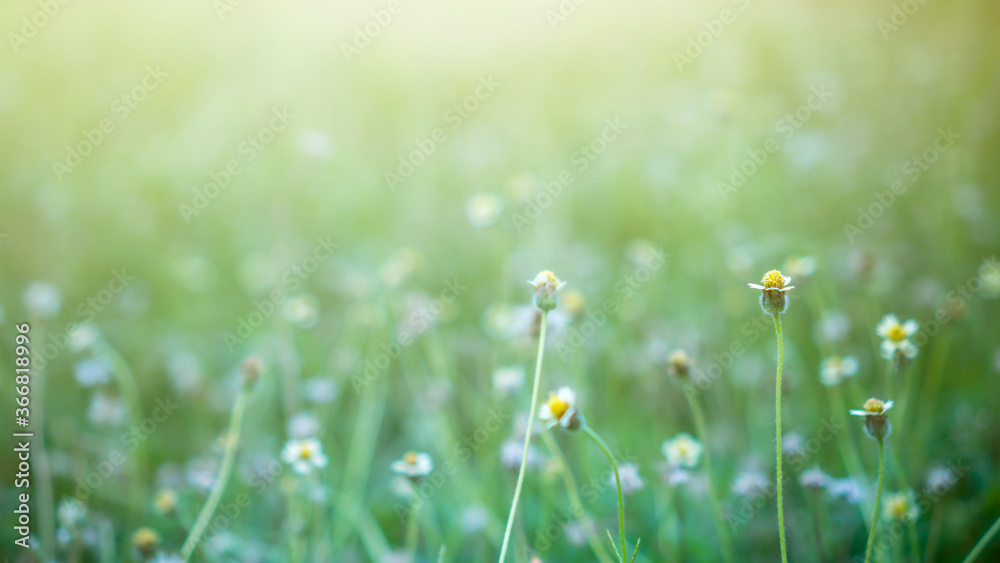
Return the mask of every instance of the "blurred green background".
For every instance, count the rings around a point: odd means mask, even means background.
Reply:
[[[819,362],[830,354],[854,355],[861,368],[842,388],[847,408],[889,393],[873,327],[887,312],[925,323],[944,310],[949,320],[919,344],[919,356],[895,381],[894,438],[910,489],[920,492],[931,469],[960,461],[970,468],[916,522],[922,555],[946,562],[964,557],[1000,511],[997,467],[1000,276],[982,268],[998,250],[999,7],[989,2],[708,2],[464,2],[174,1],[6,2],[0,9],[7,44],[0,59],[0,309],[3,365],[13,366],[14,324],[31,320],[46,395],[32,417],[43,418],[55,506],[53,556],[60,561],[142,560],[130,543],[140,525],[157,530],[163,554],[178,551],[214,477],[242,358],[257,353],[268,367],[251,402],[235,471],[222,503],[245,491],[251,500],[196,561],[403,561],[405,495],[388,466],[409,450],[427,451],[447,476],[422,505],[418,560],[475,561],[496,560],[516,474],[502,460],[528,404],[537,336],[528,280],[547,268],[569,283],[549,337],[541,391],[572,384],[589,423],[642,474],[646,487],[627,498],[627,526],[645,561],[717,560],[720,556],[702,468],[685,487],[662,482],[660,444],[681,432],[695,433],[687,401],[664,367],[668,352],[684,347],[702,369],[718,363],[722,377],[703,395],[715,483],[726,514],[738,515],[745,503],[730,486],[748,473],[773,475],[774,335],[747,283],[799,256],[812,259],[790,265],[796,288],[785,321],[785,430],[808,440],[830,418],[847,426],[808,459],[836,479],[848,477],[842,446],[849,434],[871,486],[877,450],[819,382]],[[570,502],[546,440],[536,439],[538,463],[529,468],[510,560],[577,561],[595,558],[574,524],[559,524]],[[795,561],[842,561],[865,551],[867,507],[803,489],[787,462],[786,509],[790,556]],[[606,459],[581,437],[555,433],[579,486],[600,482],[601,493],[583,500],[600,539],[618,527]],[[92,494],[80,499],[78,484],[123,443],[120,437],[167,399],[179,405]],[[731,531],[740,559],[775,560],[778,548],[773,500]],[[300,424],[313,424],[331,464],[304,478],[275,461]],[[77,353],[57,340],[82,320],[97,328],[106,347]],[[370,381],[365,366],[398,341],[400,330],[415,337]],[[13,512],[15,457],[4,447],[3,519]],[[574,349],[571,343],[608,298],[620,306]],[[15,545],[12,527],[2,526],[2,554],[14,561],[43,560]],[[645,282],[620,284],[647,262],[654,248],[667,257]],[[14,432],[12,374],[3,385],[4,430]],[[524,371],[522,385],[496,384],[497,369]],[[899,540],[885,557],[913,561],[908,542]],[[156,494],[175,491],[176,509],[157,510]],[[431,309],[450,285],[464,288],[443,309]],[[506,414],[500,428],[477,435],[497,409]],[[136,402],[128,399],[128,371],[138,386]],[[35,506],[33,532],[40,535],[43,508]],[[899,490],[890,462],[888,490]],[[725,358],[735,342],[746,352]],[[980,559],[1000,556],[995,544]]]

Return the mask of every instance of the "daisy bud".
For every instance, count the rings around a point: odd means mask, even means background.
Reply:
[[[684,350],[678,349],[673,351],[668,358],[668,372],[673,375],[683,378],[687,377],[693,362]]]
[[[874,398],[870,398],[865,403],[862,410],[851,410],[849,413],[855,416],[861,416],[865,418],[865,431],[870,437],[881,440],[889,436],[891,432],[891,425],[887,417],[887,412],[893,405],[893,401],[884,401]]]
[[[537,308],[546,312],[556,308],[556,293],[567,284],[561,281],[550,271],[546,270],[539,273],[534,280],[527,282],[535,288],[534,303]]]
[[[138,555],[137,559],[144,559],[152,557],[159,546],[161,542],[161,537],[159,533],[152,529],[147,527],[137,529],[133,535],[132,540],[134,555]]]
[[[760,284],[749,283],[748,286],[754,289],[759,289],[763,292],[760,298],[760,304],[764,312],[771,315],[781,314],[787,310],[788,300],[785,293],[795,287],[790,285],[791,278],[783,275],[779,270],[771,270],[764,275]]]

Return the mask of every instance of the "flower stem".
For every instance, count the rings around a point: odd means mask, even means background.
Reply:
[[[615,475],[618,493],[619,513],[620,533],[622,546],[621,553],[623,563],[628,561],[627,545],[625,538],[624,503],[619,472],[614,457],[604,442],[588,425],[584,424],[582,429],[602,450],[608,458],[612,466]]]
[[[787,555],[783,511],[783,492],[781,431],[782,427],[781,422],[782,367],[783,363],[783,338],[779,315],[776,312],[773,316],[776,330],[778,353],[776,379],[776,396],[775,400],[776,410],[776,480],[778,521],[781,557],[782,563],[787,563]]]
[[[733,561],[733,557],[729,535],[726,529],[723,515],[713,483],[711,464],[706,427],[702,411],[697,399],[690,393],[685,393],[690,406],[699,440],[705,445],[703,455],[708,483],[709,498],[711,503],[719,536],[721,541],[724,560],[730,563]]]
[[[966,558],[963,563],[972,563],[980,554],[985,547],[997,533],[1000,529],[1000,516],[997,519],[976,545]]]
[[[415,563],[419,528],[418,524],[419,520],[419,506],[418,502],[419,496],[414,490],[411,500],[411,509],[409,515],[407,526],[406,546],[407,560],[411,563]]]
[[[881,496],[882,496],[884,471],[884,447],[883,438],[878,438],[879,450],[879,464],[876,499],[872,518],[872,522],[866,549],[865,563],[869,563],[872,548],[874,543],[874,539],[876,531],[879,513]]]
[[[525,435],[522,458],[505,532],[498,563],[504,563],[523,482],[530,443],[532,426],[537,406],[537,402],[543,358],[547,325],[547,311],[542,311],[539,333],[539,344],[533,386],[532,396]]]
[[[28,333],[38,345],[32,347],[31,387],[31,399],[35,410],[33,421],[34,444],[39,445],[35,453],[37,459],[36,482],[38,500],[35,506],[39,513],[40,533],[42,552],[45,561],[54,561],[56,542],[52,477],[48,451],[45,446],[46,438],[46,419],[45,400],[47,376],[43,367],[38,367],[36,359],[42,349],[46,336],[44,323],[32,321],[29,326],[35,327],[35,334]]]
[[[251,388],[244,384],[235,402],[231,415],[229,428],[227,432],[225,453],[211,493],[202,508],[192,528],[181,549],[180,555],[184,562],[189,560],[197,544],[204,532],[222,496],[232,470],[242,428],[242,422]]]

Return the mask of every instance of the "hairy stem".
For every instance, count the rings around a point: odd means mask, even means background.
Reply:
[[[547,325],[547,311],[542,311],[539,333],[539,342],[533,386],[532,396],[525,435],[522,458],[505,532],[498,563],[504,562],[515,517],[523,482],[530,443],[532,426],[537,406],[537,402],[544,351]]]
[[[775,417],[776,431],[776,482],[779,537],[782,563],[787,563],[787,556],[783,510],[782,450],[781,441],[782,434],[781,415],[782,373],[783,357],[783,338],[779,315],[776,312],[773,316],[776,331],[778,354],[777,363],[775,404],[776,413]]]

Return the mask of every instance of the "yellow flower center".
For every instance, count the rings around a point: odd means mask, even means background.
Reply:
[[[875,398],[871,398],[866,401],[864,405],[864,409],[866,412],[877,413],[882,413],[884,406],[884,402]]]
[[[908,509],[908,504],[906,499],[901,497],[890,499],[888,509],[890,514],[894,519],[901,520],[907,517]]]
[[[409,452],[404,455],[403,460],[407,465],[416,465],[417,461],[417,456],[416,452]]]
[[[782,289],[785,285],[785,279],[781,272],[777,270],[771,270],[765,274],[762,280],[762,285],[768,289]]]
[[[896,341],[901,341],[906,338],[906,333],[901,325],[898,324],[892,327],[891,327],[888,333],[891,340]]]
[[[310,446],[307,445],[302,447],[300,454],[300,457],[305,460],[310,459],[313,453]]]
[[[569,403],[555,395],[551,395],[548,401],[549,408],[553,416],[558,419],[562,417],[569,409]]]

